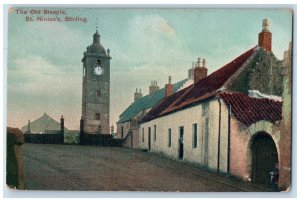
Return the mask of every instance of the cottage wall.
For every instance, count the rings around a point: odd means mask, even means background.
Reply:
[[[220,99],[221,109],[220,140],[220,147],[218,147],[219,133],[219,101],[216,99],[170,114],[142,124],[140,128],[140,137],[139,141],[141,149],[149,149],[149,144],[148,140],[149,134],[149,128],[151,128],[151,147],[150,151],[162,153],[174,159],[179,159],[179,128],[184,126],[184,151],[183,160],[200,164],[214,170],[218,170],[218,160],[219,162],[219,168],[220,172],[227,172],[227,162],[228,128],[228,110],[226,105]],[[193,139],[193,124],[197,124],[197,148],[193,147],[194,140]],[[168,146],[168,130],[171,129],[171,147]],[[156,140],[154,140],[154,125],[156,125]],[[218,148],[220,149],[218,153]]]
[[[230,174],[238,177],[244,180],[251,180],[251,166],[252,162],[251,155],[251,148],[253,140],[258,133],[264,132],[271,136],[276,146],[277,151],[278,155],[278,159],[279,163],[285,159],[282,158],[283,150],[282,152],[279,146],[280,142],[281,134],[279,130],[279,124],[273,124],[267,121],[259,121],[255,123],[248,127],[246,127],[240,123],[232,116],[231,119],[231,138],[230,143],[231,141],[230,148]]]
[[[260,121],[255,123],[248,127],[239,122],[233,115],[229,116],[229,109],[221,99],[219,104],[218,99],[214,99],[180,111],[178,111],[142,124],[139,131],[139,144],[141,149],[149,149],[149,144],[148,140],[149,134],[149,128],[151,128],[151,146],[150,151],[164,154],[174,159],[179,159],[179,128],[184,126],[184,151],[183,160],[201,165],[207,167],[211,170],[218,171],[218,163],[219,165],[219,172],[224,173],[229,173],[230,175],[238,177],[244,180],[251,180],[251,144],[254,137],[260,132],[265,132],[271,136],[276,146],[279,157],[278,158],[279,162],[282,161],[279,143],[281,134],[278,129],[278,124],[273,124],[267,121]],[[197,147],[193,148],[193,124],[197,123]],[[171,129],[171,147],[168,146],[168,129]],[[230,132],[230,149],[229,166],[228,163],[228,138]],[[154,140],[154,125],[156,125],[156,140]],[[219,127],[219,113],[221,118]],[[220,105],[221,107],[221,115],[220,112]]]
[[[126,138],[123,144],[124,147],[133,148],[139,148],[139,129],[131,129],[130,132]]]
[[[231,136],[230,143],[230,174],[236,176],[245,180],[249,180],[250,178],[250,163],[251,159],[250,152],[250,148],[248,147],[250,138],[245,127],[240,124],[234,117],[231,117],[231,129],[230,138]]]
[[[117,123],[117,131],[116,138],[122,138],[122,126],[123,128],[123,138],[125,138],[129,131],[131,126],[131,122],[129,121],[122,123]]]

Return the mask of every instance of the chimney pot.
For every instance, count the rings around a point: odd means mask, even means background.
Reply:
[[[201,67],[201,58],[198,58],[197,63],[197,67]]]
[[[202,67],[206,67],[206,60],[204,58],[202,61]]]
[[[263,27],[262,31],[269,31],[270,24],[270,20],[268,19],[264,19],[262,25],[262,29]]]

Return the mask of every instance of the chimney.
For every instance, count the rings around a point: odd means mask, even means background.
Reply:
[[[169,79],[168,84],[165,85],[165,97],[167,97],[173,94],[173,85],[171,80],[171,76],[169,76]]]
[[[157,85],[157,81],[151,81],[151,85],[149,87],[149,95],[151,95],[157,91],[159,90],[159,86]]]
[[[136,92],[134,94],[134,102],[140,98],[142,97],[141,89],[140,88],[138,93],[138,88],[136,88]]]
[[[188,79],[190,80],[194,80],[194,72],[195,64],[193,61],[192,66],[193,67],[188,70]]]
[[[264,49],[264,50],[268,51],[272,51],[272,33],[269,31],[270,23],[269,19],[264,19],[262,25],[262,30],[259,34],[258,45]]]
[[[194,83],[195,83],[200,80],[206,77],[207,77],[207,71],[208,71],[206,67],[206,61],[207,60],[203,59],[201,64],[201,60],[202,59],[198,58],[197,65],[194,70]],[[201,65],[202,63],[202,67]]]

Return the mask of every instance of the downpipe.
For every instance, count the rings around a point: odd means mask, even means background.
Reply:
[[[221,126],[221,103],[220,98],[218,98],[219,108],[219,122],[218,126],[219,124],[218,129],[218,149],[217,164],[217,171],[219,174],[220,170],[220,142]]]
[[[230,138],[231,128],[231,105],[229,105],[228,110],[228,137],[227,152],[227,174],[229,177],[230,173],[230,147],[231,141],[230,143],[231,139],[230,140],[231,136]]]

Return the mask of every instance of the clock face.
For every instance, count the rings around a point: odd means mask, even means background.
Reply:
[[[98,65],[98,67],[97,65],[94,69],[94,73],[97,75],[103,75],[103,68],[102,67]]]

